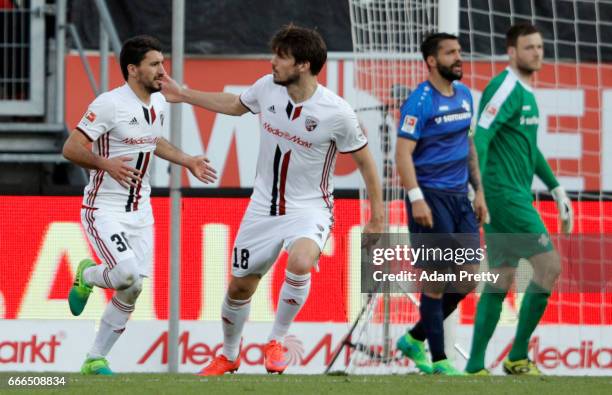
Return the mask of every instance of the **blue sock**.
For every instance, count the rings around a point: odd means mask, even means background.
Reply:
[[[442,298],[442,303],[443,319],[445,319],[451,314],[455,311],[458,305],[467,295],[462,293],[452,292],[445,292]],[[426,336],[424,326],[421,320],[411,329],[409,331],[410,335],[415,339],[421,341],[426,341]]]
[[[444,335],[443,324],[444,316],[442,308],[442,299],[437,299],[431,298],[422,293],[421,297],[419,310],[420,310],[421,321],[424,327],[427,340],[432,358],[432,362],[436,362],[447,358],[444,351]]]

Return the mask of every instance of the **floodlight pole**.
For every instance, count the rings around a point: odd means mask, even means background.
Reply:
[[[168,373],[178,373],[178,349],[180,310],[180,268],[181,258],[180,254],[181,238],[181,182],[182,166],[175,164],[171,164],[170,187],[171,213],[170,236],[170,271],[168,341]],[[172,71],[173,77],[179,85],[183,83],[184,50],[184,24],[185,4],[184,0],[173,0],[172,5]],[[182,105],[174,102],[171,106],[171,122],[170,143],[180,148],[181,144]]]
[[[108,67],[109,63],[108,59],[109,51],[109,36],[106,30],[104,23],[100,20],[100,47],[99,52],[100,60],[99,83],[99,92],[102,93],[108,91],[109,81],[109,74]]]
[[[55,112],[53,121],[56,123],[64,123],[65,117],[65,81],[66,31],[67,0],[58,0],[56,6],[56,24],[55,28],[56,50],[55,66],[56,80],[55,92],[57,99],[55,102]],[[34,65],[34,67],[38,67],[40,65]]]

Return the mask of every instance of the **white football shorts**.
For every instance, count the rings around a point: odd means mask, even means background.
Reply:
[[[154,246],[153,241],[153,217],[151,209],[122,213],[112,212],[82,207],[81,213],[81,221],[89,240],[101,262],[111,269],[123,260],[134,258],[138,265],[140,273],[143,277],[148,277],[152,271]]]
[[[237,277],[243,277],[250,274],[258,274],[264,276],[277,259],[281,249],[289,250],[293,242],[301,238],[307,238],[313,240],[322,252],[331,231],[333,223],[333,215],[326,209],[306,209],[278,216],[263,215],[254,213],[253,210],[247,209],[240,226],[232,254],[232,274]]]

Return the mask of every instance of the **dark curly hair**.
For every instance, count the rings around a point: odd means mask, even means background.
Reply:
[[[280,56],[293,56],[297,64],[308,62],[310,63],[310,71],[312,75],[318,75],[326,61],[327,57],[327,47],[321,35],[315,30],[297,26],[293,24],[283,26],[278,32],[277,30],[270,43],[271,51]]]

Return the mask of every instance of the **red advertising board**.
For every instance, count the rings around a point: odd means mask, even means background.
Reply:
[[[0,196],[0,258],[3,262],[0,268],[0,318],[70,318],[69,312],[64,304],[73,278],[77,256],[94,256],[80,224],[80,197]],[[194,198],[183,198],[182,213],[181,319],[190,320],[204,319],[213,320],[217,318],[216,304],[213,313],[203,313],[214,303],[206,298],[218,300],[225,292],[225,284],[230,272],[232,244],[248,202],[248,198]],[[359,233],[359,200],[337,198],[335,208],[335,227],[319,265],[320,271],[313,274],[310,298],[296,320],[306,322],[345,322],[351,319],[360,302],[358,275],[359,263],[355,250],[354,235]],[[612,324],[612,295],[604,293],[582,294],[554,294],[544,319],[545,323],[575,324]],[[153,207],[156,220],[154,262],[151,290],[150,312],[139,318],[166,319],[168,315],[169,198],[153,198]],[[578,221],[577,227],[583,233],[612,232],[612,202],[586,202],[574,203]],[[269,320],[275,310],[277,298],[284,276],[287,254],[283,254],[268,275],[270,282],[261,286],[258,291],[268,304],[259,319]],[[406,298],[394,298],[392,311],[398,311],[391,319],[396,322],[410,322],[416,318],[417,310]],[[546,201],[538,205],[549,228],[553,233],[557,228],[555,203]],[[462,305],[461,322],[471,324],[476,300],[472,294]],[[106,291],[106,299],[111,298],[111,291]],[[515,297],[511,294],[510,303],[516,303]],[[52,305],[63,306],[54,311]]]

